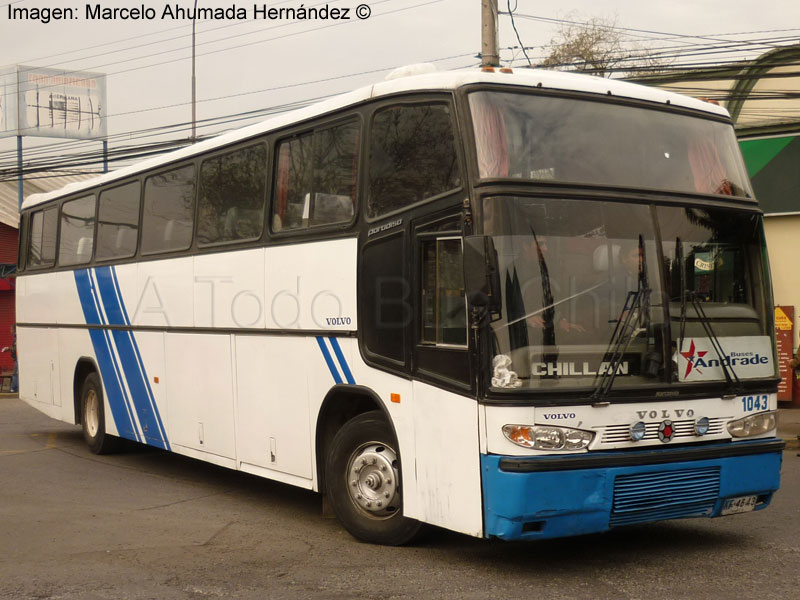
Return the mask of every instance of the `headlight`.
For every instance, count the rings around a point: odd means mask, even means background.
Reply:
[[[519,446],[541,450],[581,450],[586,449],[594,436],[593,432],[561,427],[528,425],[505,425],[502,429],[506,438]]]
[[[752,415],[727,423],[728,432],[734,437],[741,438],[754,436],[766,433],[776,428],[776,412],[772,411],[770,412],[765,412]]]

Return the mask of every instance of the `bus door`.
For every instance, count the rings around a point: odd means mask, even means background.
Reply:
[[[460,210],[431,218],[427,217],[413,222],[410,262],[414,270],[413,296],[415,305],[412,339],[412,358],[417,486],[427,492],[420,497],[420,508],[426,521],[473,535],[480,535],[482,530],[478,429],[478,406],[475,399],[469,347],[470,339],[464,280],[462,214]],[[466,468],[452,469],[454,455]]]

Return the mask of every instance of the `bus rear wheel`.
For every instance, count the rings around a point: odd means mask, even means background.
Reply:
[[[353,536],[362,541],[387,545],[401,545],[412,541],[420,532],[422,524],[415,520],[403,516],[399,455],[394,435],[381,411],[371,411],[357,416],[346,423],[335,435],[328,453],[326,465],[326,490],[329,502],[338,519]]]
[[[119,450],[120,439],[105,432],[104,398],[101,383],[99,377],[96,373],[91,373],[85,378],[81,392],[81,420],[84,438],[91,452],[95,454],[107,454]]]

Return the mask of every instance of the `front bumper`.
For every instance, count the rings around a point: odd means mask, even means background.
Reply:
[[[752,495],[758,495],[756,510],[765,508],[779,487],[783,440],[773,439],[723,443],[690,447],[679,447],[538,457],[509,457],[493,455],[481,455],[485,535],[508,540],[551,538],[601,532],[617,526],[686,517],[719,517],[724,499]]]

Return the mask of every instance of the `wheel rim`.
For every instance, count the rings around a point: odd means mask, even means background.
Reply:
[[[365,515],[377,519],[386,519],[397,513],[400,506],[400,496],[398,482],[399,474],[397,456],[394,450],[383,444],[376,442],[370,442],[359,447],[350,457],[346,474],[349,497],[355,506]]]
[[[86,396],[85,404],[86,408],[85,413],[85,418],[87,430],[90,436],[94,438],[97,434],[99,430],[99,401],[98,396],[95,390],[90,389]]]

